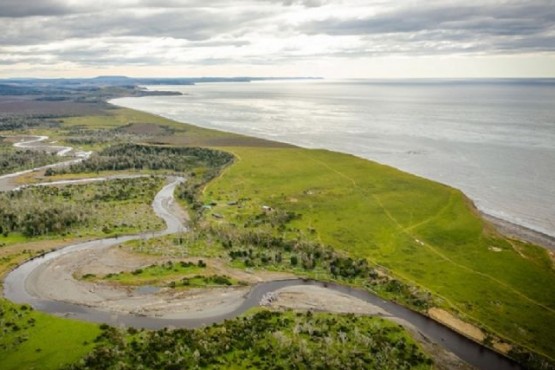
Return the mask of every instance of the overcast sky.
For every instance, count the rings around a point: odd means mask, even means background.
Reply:
[[[420,0],[282,0],[181,0],[0,0],[0,77],[54,76],[61,77],[119,74],[134,76],[321,76],[331,78],[355,77],[364,78],[418,77],[555,77],[555,0],[502,1],[496,0]]]

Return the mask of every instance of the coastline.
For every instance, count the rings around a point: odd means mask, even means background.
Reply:
[[[371,162],[373,160],[369,160],[365,159],[363,160]],[[360,158],[358,159],[362,159],[363,158]],[[334,154],[332,153],[331,153],[329,154]],[[389,166],[388,166],[386,167],[391,167]],[[393,168],[392,166],[391,168]],[[331,152],[331,151],[330,150],[330,152]]]
[[[483,219],[490,223],[499,233],[509,238],[538,245],[546,249],[552,253],[555,253],[555,237],[546,234],[532,229],[491,215],[480,211],[479,213]]]
[[[377,163],[394,168],[399,171],[405,172],[417,177],[421,177],[427,180],[440,183],[463,192],[472,202],[477,211],[482,218],[493,226],[497,232],[507,237],[534,244],[544,248],[551,252],[555,252],[555,236],[550,235],[523,225],[512,222],[492,215],[476,207],[473,200],[462,190],[454,186],[404,170],[391,165],[380,162],[374,159],[370,159],[356,154],[324,148],[321,149],[344,154],[351,155],[364,160]],[[302,148],[311,149],[310,147],[304,147],[300,145],[275,140],[271,140],[264,138],[221,129],[215,129],[210,127],[206,127],[200,124],[181,121],[171,117],[149,111],[117,104],[113,101],[120,98],[107,100],[107,103],[119,108],[135,110],[184,124],[194,126],[205,129],[214,130],[236,135],[247,137],[252,137],[269,142]]]

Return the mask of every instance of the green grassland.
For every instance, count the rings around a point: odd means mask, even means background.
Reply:
[[[104,276],[86,275],[80,278],[90,281],[106,281],[128,286],[152,286],[177,288],[182,287],[196,287],[227,286],[239,284],[237,280],[224,275],[211,274],[211,270],[203,260],[198,260],[196,263],[185,261],[176,262],[168,261],[164,263],[154,264],[128,272],[111,273]]]
[[[493,333],[552,357],[555,353],[551,345],[555,340],[555,273],[547,253],[538,247],[506,239],[496,234],[482,220],[462,193],[452,188],[404,173],[389,167],[347,155],[320,150],[309,150],[293,148],[242,148],[224,148],[234,153],[238,159],[224,174],[206,187],[203,198],[206,203],[217,203],[212,209],[224,218],[205,218],[212,223],[221,224],[227,223],[241,227],[265,206],[300,214],[283,233],[284,238],[311,238],[355,257],[367,258],[371,264],[382,266],[401,280],[430,291],[441,299],[442,305]],[[228,205],[238,199],[244,199],[240,207]]]
[[[0,328],[1,332],[0,339],[0,367],[4,370],[35,369],[54,370],[68,365],[78,360],[92,350],[94,346],[94,340],[100,333],[99,325],[72,320],[60,318],[34,311],[28,306],[16,305],[0,298]]]

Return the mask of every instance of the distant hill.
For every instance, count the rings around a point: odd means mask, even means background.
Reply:
[[[137,78],[117,75],[113,76],[108,75],[91,78],[20,78],[0,79],[0,96],[14,96],[31,95],[36,96],[40,100],[69,100],[83,102],[93,102],[104,101],[114,97],[127,96],[160,95],[174,95],[180,93],[172,92],[146,91],[138,86],[142,85],[192,85],[200,83],[229,82],[243,82],[247,83],[252,81],[279,80],[322,79],[318,77],[290,77],[286,78],[268,77],[171,77],[156,78],[150,77]]]

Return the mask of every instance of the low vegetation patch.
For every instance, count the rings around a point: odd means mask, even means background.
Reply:
[[[185,277],[180,280],[173,281],[168,284],[169,288],[184,288],[193,287],[197,288],[204,287],[222,287],[236,285],[238,284],[245,285],[247,284],[244,282],[239,282],[235,279],[231,278],[226,275],[197,275],[190,277]]]
[[[262,311],[252,315],[229,320],[217,325],[198,330],[126,331],[105,327],[98,338],[95,350],[78,363],[67,369],[119,369],[124,368],[169,369],[209,368],[214,369],[297,369],[301,368],[326,369],[430,369],[432,361],[423,353],[415,342],[397,325],[378,318],[323,314]]]
[[[30,187],[19,191],[0,193],[0,243],[10,240],[10,234],[21,234],[27,238],[48,235],[68,236],[69,234],[100,235],[123,233],[130,233],[161,228],[162,224],[153,213],[150,205],[156,193],[162,186],[164,179],[153,177],[130,179],[119,179],[96,183],[75,185]]]
[[[129,272],[111,273],[100,277],[92,274],[83,275],[80,279],[91,281],[106,281],[124,285],[137,286],[145,285],[175,288],[200,287],[223,286],[228,286],[240,284],[237,280],[225,275],[211,274],[206,262],[199,260],[195,263],[186,261],[174,262],[170,261],[160,264],[154,264],[143,268],[139,268]]]
[[[27,150],[15,149],[11,143],[5,143],[0,135],[0,175],[16,172],[59,162],[62,159],[54,153],[48,153],[43,151]]]
[[[174,279],[181,276],[197,274],[206,268],[206,264],[200,259],[197,263],[187,262],[174,262],[170,261],[160,264],[155,264],[128,272],[112,273],[106,275],[102,277],[98,277],[91,275],[86,275],[82,277],[87,280],[103,280],[117,282],[126,285],[142,285],[146,284],[151,285],[157,285],[169,280]]]

